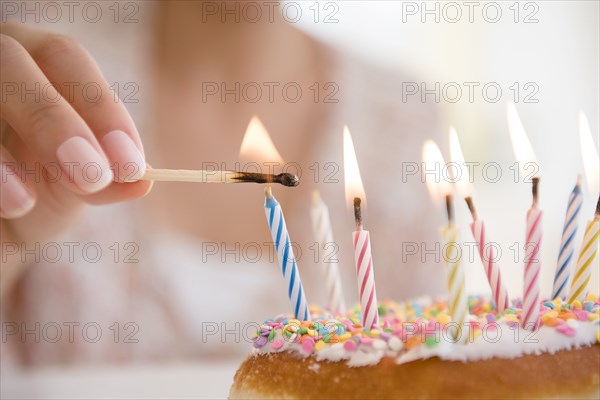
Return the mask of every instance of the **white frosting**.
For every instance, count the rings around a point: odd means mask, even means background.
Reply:
[[[558,332],[555,328],[543,325],[535,332],[531,332],[522,328],[518,325],[512,327],[503,322],[496,324],[497,329],[484,329],[481,335],[466,344],[454,343],[441,335],[439,343],[431,347],[421,344],[407,351],[403,349],[402,342],[393,336],[391,341],[387,342],[376,338],[369,346],[361,345],[354,351],[347,351],[342,343],[336,343],[309,354],[304,350],[300,344],[284,340],[283,346],[277,350],[273,350],[269,344],[254,350],[254,354],[266,354],[287,351],[295,353],[303,358],[312,354],[317,361],[325,361],[338,362],[346,359],[348,367],[355,367],[373,365],[377,364],[384,356],[396,358],[398,364],[434,357],[444,360],[461,361],[474,361],[492,358],[516,358],[526,354],[541,354],[546,352],[552,354],[558,351],[592,345],[596,342],[596,335],[600,327],[600,319],[593,321],[582,321],[568,320],[567,325],[575,330],[575,335],[571,337]],[[283,339],[279,331],[274,339]]]
[[[317,360],[320,361],[326,360],[329,361],[340,361],[343,359],[348,359],[351,357],[352,353],[344,349],[343,344],[341,343],[336,343],[332,345],[324,348],[319,351],[315,354]]]
[[[377,364],[384,355],[384,351],[380,350],[372,349],[366,352],[365,349],[360,348],[350,354],[350,358],[346,364],[351,367],[357,367],[362,366],[373,365]]]
[[[431,347],[420,345],[398,356],[397,361],[400,364],[416,360],[437,357],[444,360],[463,361],[473,361],[492,358],[515,358],[527,354],[541,354],[546,352],[553,354],[557,351],[591,345],[596,342],[596,333],[600,326],[598,320],[591,322],[580,322],[573,320],[568,320],[578,324],[575,328],[576,335],[570,338],[559,332],[553,327],[543,326],[534,333],[523,329],[519,326],[512,328],[504,324],[498,324],[497,334],[490,331],[485,335],[481,335],[471,342],[466,344],[458,344],[442,340],[437,346]]]

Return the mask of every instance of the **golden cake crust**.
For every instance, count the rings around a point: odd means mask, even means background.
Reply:
[[[437,399],[458,398],[464,399],[471,398],[600,398],[600,344],[595,344],[577,349],[559,351],[553,354],[527,355],[512,359],[495,358],[468,362],[442,360],[436,357],[397,365],[394,358],[384,357],[377,365],[360,367],[348,367],[346,362],[317,361],[313,356],[303,358],[294,353],[286,352],[250,355],[242,364],[236,374],[229,395],[230,399],[264,398],[365,399],[433,398]]]

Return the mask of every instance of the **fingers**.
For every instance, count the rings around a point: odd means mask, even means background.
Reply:
[[[20,85],[20,95],[6,95],[0,114],[17,133],[24,143],[38,155],[44,163],[57,162],[68,178],[67,185],[76,192],[83,194],[97,192],[108,186],[113,180],[113,175],[106,157],[94,135],[85,122],[54,88],[29,54],[14,38],[0,33],[0,48],[2,52],[0,59],[0,79],[3,90],[13,85]],[[45,87],[44,95],[28,99],[23,88],[38,88]]]
[[[116,181],[137,180],[144,174],[146,166],[142,144],[137,129],[124,105],[112,91],[95,62],[86,50],[71,39],[26,27],[7,25],[2,32],[15,38],[31,55],[49,80],[55,84],[61,94],[72,106],[89,126],[101,145],[112,166]]]
[[[36,202],[36,198],[34,190],[23,182],[17,163],[4,147],[0,145],[0,217],[10,219],[22,217],[32,210]]]
[[[79,217],[84,208],[84,202],[88,197],[92,197],[97,194],[81,196],[59,182],[65,174],[61,170],[57,164],[52,165],[42,164],[37,156],[21,139],[12,128],[5,124],[0,124],[0,137],[4,148],[16,162],[17,170],[20,174],[21,181],[35,193],[35,205],[32,210],[22,217],[10,220],[10,230],[15,236],[35,240],[51,237],[71,226]]]

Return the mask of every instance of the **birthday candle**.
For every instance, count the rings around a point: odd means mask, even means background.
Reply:
[[[468,320],[469,313],[468,298],[465,286],[465,275],[461,260],[461,255],[458,240],[458,231],[454,224],[451,190],[450,184],[442,178],[431,179],[427,176],[426,183],[433,199],[438,201],[441,197],[445,197],[448,220],[447,226],[442,226],[440,230],[444,261],[447,265],[448,307],[453,322],[458,325],[457,329],[452,329],[451,333],[457,341],[467,342],[469,335],[462,335],[463,328]],[[423,146],[423,158],[427,171],[435,171],[440,170],[446,165],[440,150],[434,142],[429,140]]]
[[[454,225],[450,224],[441,228],[440,231],[444,248],[444,259],[448,268],[447,274],[448,302],[449,312],[454,323],[458,324],[458,328],[453,332],[453,336],[457,339],[462,338],[463,342],[467,341],[469,335],[462,335],[462,330],[468,319],[468,299],[465,287],[465,278],[464,269],[461,262],[461,258],[457,241],[458,231]]]
[[[369,232],[363,229],[361,209],[361,203],[366,197],[364,191],[352,140],[349,130],[345,126],[343,136],[344,158],[345,193],[348,204],[352,201],[356,226],[356,230],[353,234],[353,238],[354,254],[359,296],[361,307],[363,329],[370,329],[379,327],[378,305],[375,285],[373,263],[371,253],[371,248]]]
[[[327,299],[329,310],[333,313],[345,314],[346,308],[343,294],[340,274],[337,257],[329,257],[330,253],[323,253],[319,252],[319,259],[325,278],[325,283],[327,294]],[[330,248],[336,248],[333,238],[332,228],[327,205],[322,200],[317,190],[313,194],[313,204],[311,210],[311,215],[315,240],[321,252]]]
[[[272,194],[270,186],[265,189],[265,211],[278,259],[282,269],[282,273],[287,285],[288,294],[296,319],[302,321],[311,319],[308,309],[308,305],[299,274],[296,261],[281,207],[279,203]]]
[[[357,220],[357,229],[353,234],[353,241],[357,279],[359,287],[359,297],[361,306],[363,321],[363,328],[368,329],[379,327],[378,305],[374,277],[373,263],[372,261],[369,231],[363,229],[362,222],[359,217]],[[360,199],[355,197],[355,208],[360,209]],[[358,214],[360,217],[360,210]]]
[[[509,307],[509,297],[506,288],[503,283],[500,269],[496,261],[495,247],[490,243],[486,241],[485,228],[484,222],[478,218],[471,195],[472,189],[468,170],[466,169],[458,176],[454,177],[456,181],[456,189],[465,199],[473,218],[473,223],[470,225],[472,233],[477,243],[478,251],[492,292],[492,296],[495,302],[497,311],[501,312]],[[452,162],[460,168],[466,165],[456,130],[451,126],[449,134],[450,151]]]
[[[579,179],[570,195],[564,224],[560,249],[557,263],[557,267],[554,279],[552,299],[558,298],[565,299],[567,292],[567,284],[570,273],[570,263],[573,257],[575,245],[575,237],[577,232],[578,224],[577,219],[582,205],[583,199]]]
[[[576,270],[568,297],[568,302],[573,303],[576,299],[581,302],[585,301],[587,288],[591,277],[591,266],[598,252],[598,241],[600,229],[600,198],[597,205],[595,214],[593,220],[588,222],[578,260]]]
[[[600,205],[600,199],[598,199],[594,218],[587,224],[581,249],[579,255],[575,272],[568,297],[568,302],[571,303],[576,300],[582,301],[585,300],[587,287],[591,276],[591,268],[598,251],[598,240]],[[598,193],[598,189],[600,165],[599,158],[588,121],[584,114],[580,111],[579,118],[579,125],[581,152],[587,185],[588,193],[593,196]]]
[[[484,221],[477,219],[474,215],[474,220],[471,225],[471,230],[474,237],[477,242],[480,257],[485,269],[486,275],[492,291],[492,296],[496,305],[497,312],[501,312],[509,307],[509,298],[507,290],[503,282],[498,264],[495,262],[496,258],[494,247],[490,243],[486,241],[485,228]]]
[[[537,206],[537,194],[539,179],[537,177],[533,179],[533,203],[527,214],[525,252],[524,287],[522,314],[521,324],[523,328],[530,330],[537,330],[539,323],[539,296],[540,292],[539,279],[539,275],[541,267],[540,252],[539,253],[542,237],[542,217],[543,213]]]
[[[524,271],[523,304],[521,318],[522,327],[529,330],[536,330],[539,325],[539,298],[540,294],[539,279],[541,266],[540,251],[542,236],[542,211],[537,207],[539,177],[533,177],[532,182],[533,203],[526,215],[526,236],[524,260]],[[527,175],[527,167],[537,166],[535,154],[513,103],[508,103],[507,108],[508,125],[514,152],[519,166],[519,175],[523,180]]]

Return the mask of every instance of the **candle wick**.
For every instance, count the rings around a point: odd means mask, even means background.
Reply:
[[[273,197],[271,187],[270,185],[269,185],[265,187],[265,193],[266,197],[271,198]]]
[[[452,204],[452,195],[447,193],[446,198],[446,208],[448,220],[448,226],[451,227],[454,223],[454,216]]]
[[[312,200],[312,204],[315,206],[317,206],[319,205],[321,201],[320,194],[318,190],[314,190],[311,195]]]
[[[476,221],[478,220],[478,216],[475,208],[474,203],[471,197],[469,196],[465,198],[465,200],[471,213],[473,220]]]
[[[535,177],[533,178],[532,179],[532,191],[533,201],[532,205],[535,206],[537,206],[538,202],[538,192],[540,179],[539,177]]]
[[[600,217],[600,197],[599,195],[598,201],[596,206],[595,215],[597,218]]]
[[[362,221],[361,204],[361,200],[359,197],[355,197],[354,200],[354,213],[357,230],[362,230]]]

